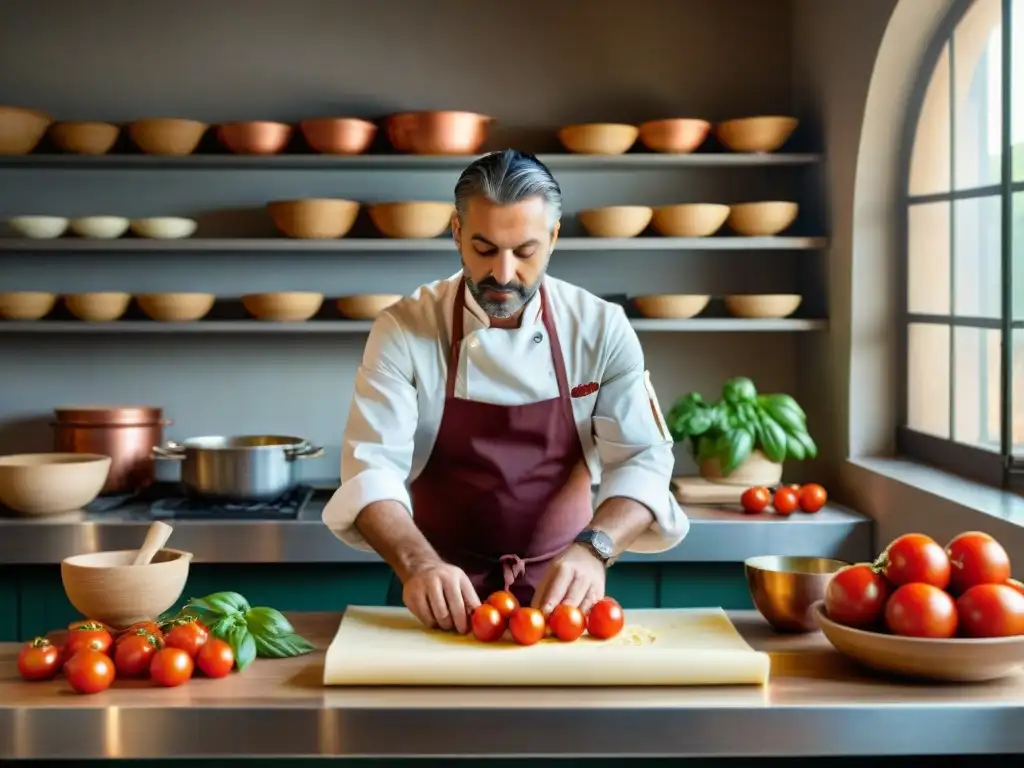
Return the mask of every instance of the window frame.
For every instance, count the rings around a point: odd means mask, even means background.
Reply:
[[[896,453],[987,484],[1007,488],[1024,485],[1024,463],[1013,456],[1013,329],[1024,329],[1024,321],[1013,322],[1013,177],[1012,130],[1013,0],[1001,0],[1001,56],[999,61],[1001,86],[1001,162],[998,183],[964,190],[955,189],[955,170],[957,154],[955,73],[956,69],[955,32],[976,0],[958,0],[942,21],[921,62],[904,121],[901,145],[899,235],[898,323],[899,387],[897,410]],[[959,201],[994,196],[999,197],[1001,214],[1000,249],[1000,318],[958,318],[952,305],[948,316],[909,312],[910,235],[909,224],[911,205],[932,202],[948,202],[952,208]],[[957,328],[998,329],[1001,338],[1000,409],[1000,449],[998,453],[953,441],[955,397],[954,345]],[[911,429],[908,425],[908,377],[909,327],[916,322],[937,325],[950,329],[950,438],[943,438]],[[910,178],[917,129],[922,116],[927,91],[947,43],[949,47],[950,115],[950,190],[932,194],[910,195]],[[950,238],[950,270],[955,270],[955,237]],[[951,236],[954,217],[951,209]],[[1024,11],[1023,2],[1017,11]]]

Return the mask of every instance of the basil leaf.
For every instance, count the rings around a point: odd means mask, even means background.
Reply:
[[[272,608],[266,607],[256,607],[249,610],[245,615],[246,622],[249,629],[254,635],[281,635],[294,634],[294,628],[280,612]]]
[[[789,458],[800,461],[806,458],[806,451],[802,444],[794,435],[791,434],[787,436],[787,454]]]
[[[237,615],[221,616],[209,625],[210,632],[219,638],[227,640],[230,636],[231,630],[237,626],[240,626],[239,618]]]
[[[741,403],[753,403],[757,397],[757,390],[752,380],[746,377],[736,377],[729,380],[723,385],[722,394],[723,400],[733,405]]]
[[[723,476],[728,476],[749,457],[754,445],[754,435],[750,430],[741,428],[728,435],[729,441],[725,449],[718,453]]]
[[[257,656],[257,646],[254,638],[245,625],[237,623],[228,630],[226,640],[231,646],[235,656],[236,665],[239,671],[243,671]]]
[[[197,608],[201,610],[222,615],[243,614],[250,610],[250,606],[243,596],[234,592],[218,592],[199,599],[192,599],[187,603],[187,607]]]
[[[787,435],[782,426],[767,414],[762,414],[760,421],[761,429],[759,435],[761,447],[768,458],[774,462],[782,462],[786,458],[787,444]]]
[[[299,635],[292,633],[265,636],[255,635],[254,640],[258,655],[267,658],[290,658],[310,653],[315,649],[313,645]]]
[[[813,459],[817,457],[818,449],[814,441],[806,431],[799,431],[792,434],[790,439],[799,443],[808,459]]]

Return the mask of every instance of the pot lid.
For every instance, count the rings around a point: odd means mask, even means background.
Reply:
[[[163,412],[161,407],[136,405],[71,405],[54,408],[54,413],[59,423],[107,425],[127,425],[148,424],[161,421]]]

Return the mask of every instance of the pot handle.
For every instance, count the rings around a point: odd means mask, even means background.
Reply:
[[[324,455],[324,449],[318,446],[314,446],[307,442],[302,442],[290,448],[286,449],[286,455],[289,460],[295,460],[319,458]]]
[[[152,449],[152,455],[153,459],[183,460],[185,456],[185,447],[173,441],[169,441],[162,446],[154,446]]]

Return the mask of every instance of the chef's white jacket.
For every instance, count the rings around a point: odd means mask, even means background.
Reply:
[[[407,485],[424,469],[437,436],[443,412],[455,296],[462,273],[425,286],[380,314],[373,324],[356,380],[342,447],[341,484],[325,508],[322,520],[345,543],[360,550],[370,548],[353,523],[361,510],[373,502],[393,499],[415,515]],[[624,496],[644,504],[656,520],[629,548],[636,552],[658,552],[672,548],[686,536],[690,524],[669,490],[673,466],[672,442],[644,366],[642,347],[622,308],[548,275],[544,279],[566,365],[569,388],[598,382],[598,392],[571,399],[574,417],[590,474],[599,487],[595,508],[608,498]],[[467,290],[462,343],[454,395],[459,398],[505,405],[519,405],[557,397],[558,387],[548,335],[542,323],[539,291],[526,306],[519,329],[490,329],[488,318]]]

